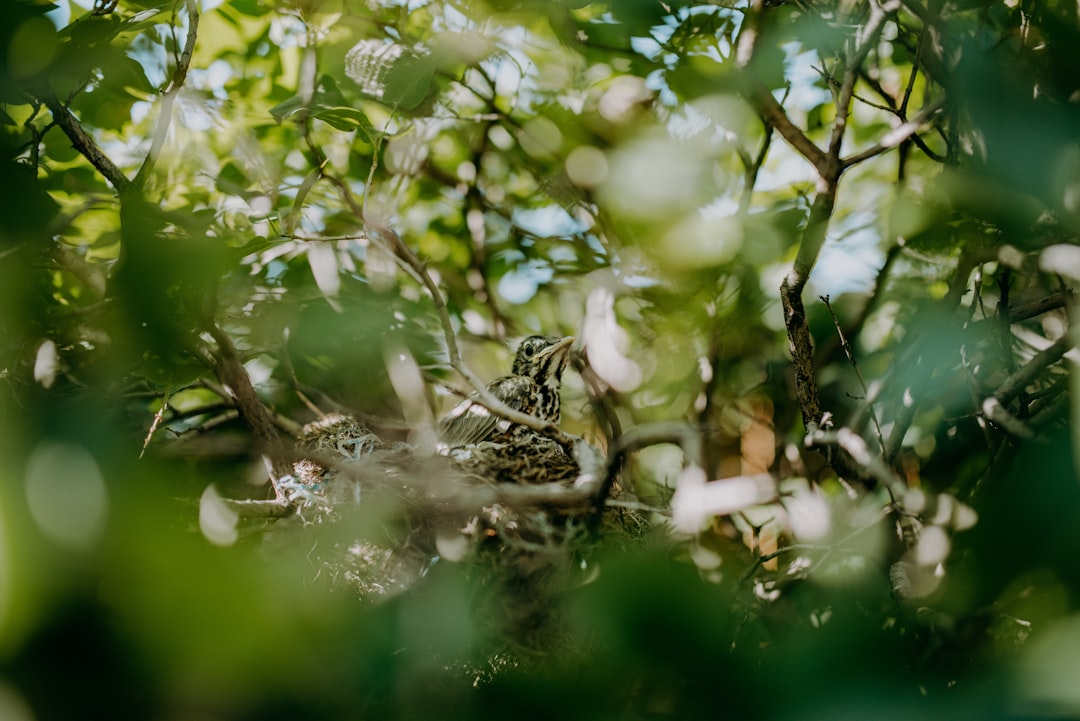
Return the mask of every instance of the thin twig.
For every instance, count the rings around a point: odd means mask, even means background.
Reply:
[[[845,60],[844,67],[844,75],[838,99],[836,103],[836,118],[833,128],[829,145],[828,156],[839,157],[847,125],[854,88],[861,66],[884,28],[884,23],[890,12],[894,12],[898,6],[897,2],[891,0],[882,6],[875,1],[871,3],[870,16],[863,30],[861,41],[856,40],[856,44]]]
[[[739,148],[739,156],[744,166],[744,185],[739,208],[741,214],[747,213],[750,207],[755,186],[759,175],[771,146],[773,135],[773,126],[763,117],[761,121],[764,128],[764,138],[756,156],[751,159],[746,149]]]
[[[983,435],[987,448],[992,451],[994,447],[994,440],[983,418],[979,417],[979,403],[978,381],[971,363],[968,356],[966,344],[961,343],[959,349],[962,367],[968,380],[968,391],[971,399],[978,425]]]
[[[920,67],[920,62],[925,42],[925,37],[927,30],[927,26],[925,25],[920,29],[918,39],[916,45],[915,55],[912,62],[912,67],[898,111],[900,116],[905,117]]]
[[[155,414],[152,422],[139,455],[139,459],[143,458],[155,431],[161,423],[168,408],[171,386],[167,386],[163,395],[161,407]]]
[[[325,417],[326,414],[314,404],[303,391],[288,349],[289,330],[287,328],[283,331],[281,354],[284,365],[289,378],[292,383],[294,392],[304,405],[318,417]]]
[[[608,499],[605,504],[609,507],[620,508],[629,510],[666,516],[671,516],[671,509],[651,505],[637,501],[631,501],[619,499]]]
[[[915,119],[904,122],[889,132],[875,145],[863,151],[856,153],[841,160],[843,166],[848,167],[872,158],[896,147],[916,134],[918,130],[931,120],[944,105],[944,97],[939,97],[927,104]]]
[[[851,347],[845,335],[842,327],[828,295],[818,296],[825,305],[833,320],[841,346],[850,364],[853,368],[863,393],[863,397],[866,401],[870,417],[875,429],[880,451],[884,454],[885,444],[881,427],[870,396],[870,391],[855,358]]]
[[[1010,413],[1006,407],[995,397],[989,397],[982,404],[982,415],[989,421],[1009,435],[1025,440],[1029,440],[1034,437],[1034,430],[1027,425],[1020,419]]]

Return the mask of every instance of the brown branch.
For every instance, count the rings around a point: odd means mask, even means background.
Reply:
[[[778,102],[766,88],[759,86],[752,90],[750,97],[752,103],[765,122],[776,129],[788,144],[813,165],[820,175],[826,175],[829,171],[829,156],[807,137],[805,133],[793,123]]]
[[[1070,338],[1067,334],[1036,355],[1027,363],[1006,379],[998,389],[994,396],[1001,404],[1007,404],[1021,394],[1037,375],[1062,358],[1066,352],[1072,348],[1072,343]]]
[[[836,105],[836,118],[833,128],[829,145],[828,155],[834,157],[839,156],[845,132],[855,85],[862,65],[884,28],[884,23],[889,13],[895,12],[899,4],[897,0],[890,0],[883,7],[875,1],[871,2],[870,16],[863,30],[861,41],[856,40],[856,44],[844,62],[844,75]]]
[[[1043,298],[1010,307],[1008,313],[1010,319],[1014,322],[1027,320],[1053,310],[1066,307],[1075,296],[1072,288],[1056,292]]]
[[[782,107],[773,96],[770,91],[754,78],[748,80],[747,94],[748,98],[766,124],[776,129],[784,139],[790,145],[824,175],[828,165],[827,155],[799,128],[792,122]],[[746,14],[736,44],[736,63],[742,72],[748,73],[750,64],[753,59],[760,32],[761,17],[764,11],[764,0],[753,0]]]
[[[661,443],[677,443],[682,447],[686,462],[704,468],[704,459],[700,434],[693,428],[685,423],[675,422],[658,422],[636,427],[628,430],[614,440],[608,450],[605,473],[598,481],[592,492],[598,509],[602,506],[609,493],[627,455],[637,449]]]
[[[751,158],[745,149],[739,148],[738,152],[740,159],[744,166],[744,183],[743,192],[740,198],[739,212],[743,214],[747,213],[750,207],[754,189],[759,175],[771,146],[773,135],[773,126],[762,117],[762,124],[764,128],[764,138],[756,156]]]
[[[835,431],[817,430],[807,436],[806,444],[810,446],[834,445],[841,449],[860,471],[862,476],[871,478],[888,490],[894,504],[902,503],[907,488],[905,483],[886,462],[872,452],[864,439],[853,430],[846,428],[841,428]]]
[[[499,340],[504,339],[512,322],[499,308],[486,271],[487,261],[487,243],[485,221],[485,199],[478,183],[481,176],[482,160],[488,149],[489,130],[496,123],[486,120],[479,129],[478,135],[480,139],[478,146],[472,150],[472,163],[475,169],[474,177],[468,184],[462,206],[462,221],[468,231],[471,242],[470,249],[470,267],[468,273],[468,285],[482,305],[487,307],[491,315],[494,334]],[[489,107],[496,109],[492,102]]]
[[[889,132],[875,145],[841,160],[841,164],[846,168],[874,157],[894,148],[909,139],[939,111],[944,104],[944,98],[940,96],[923,108],[915,119],[903,123]]]
[[[217,344],[217,351],[212,354],[212,367],[226,395],[235,405],[242,419],[249,428],[258,447],[271,451],[282,444],[270,414],[260,400],[242,363],[231,338],[215,323],[209,322],[206,329]],[[291,474],[291,466],[275,455],[270,462],[270,476],[278,501],[285,498],[279,484],[280,479]]]
[[[237,513],[239,517],[252,519],[277,519],[289,517],[297,511],[295,506],[283,500],[242,500],[226,498],[220,499],[228,508]]]
[[[110,183],[117,191],[123,193],[132,183],[125,175],[101,149],[73,114],[56,96],[51,88],[44,86],[33,91],[42,103],[48,107],[56,123],[68,137],[72,143],[72,147],[87,159]]]
[[[813,203],[799,250],[792,269],[785,277],[780,288],[780,293],[795,374],[797,392],[804,425],[808,430],[817,427],[823,416],[818,391],[813,356],[813,345],[806,319],[802,296],[802,292],[818,257],[825,240],[827,225],[833,211],[838,177],[834,177],[820,190]]]
[[[983,416],[995,426],[1007,434],[1027,441],[1035,436],[1034,430],[1023,421],[1015,416],[995,397],[989,397],[982,403],[981,412]]]
[[[805,428],[809,429],[818,425],[823,417],[816,381],[816,375],[813,359],[812,342],[806,320],[805,312],[800,291],[789,282],[791,274],[782,283],[780,291],[789,342],[789,348],[792,358],[799,404]]]

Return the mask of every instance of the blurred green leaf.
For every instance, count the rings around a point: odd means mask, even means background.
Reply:
[[[368,137],[372,137],[375,131],[370,121],[362,110],[346,107],[329,107],[320,109],[313,115],[339,130],[348,131],[361,129]]]
[[[430,55],[405,54],[391,65],[385,76],[384,100],[388,105],[406,110],[416,110],[431,94],[433,80],[438,67],[438,60]]]

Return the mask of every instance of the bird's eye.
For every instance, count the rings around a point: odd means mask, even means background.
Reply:
[[[532,344],[527,344],[524,349],[525,355],[529,357],[533,356],[535,352],[535,346]]]

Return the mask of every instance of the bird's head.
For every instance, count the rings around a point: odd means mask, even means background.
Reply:
[[[573,336],[562,337],[546,336],[530,336],[522,341],[517,350],[512,370],[512,374],[528,377],[543,385],[548,381],[558,383],[569,358],[569,350],[574,340]]]

